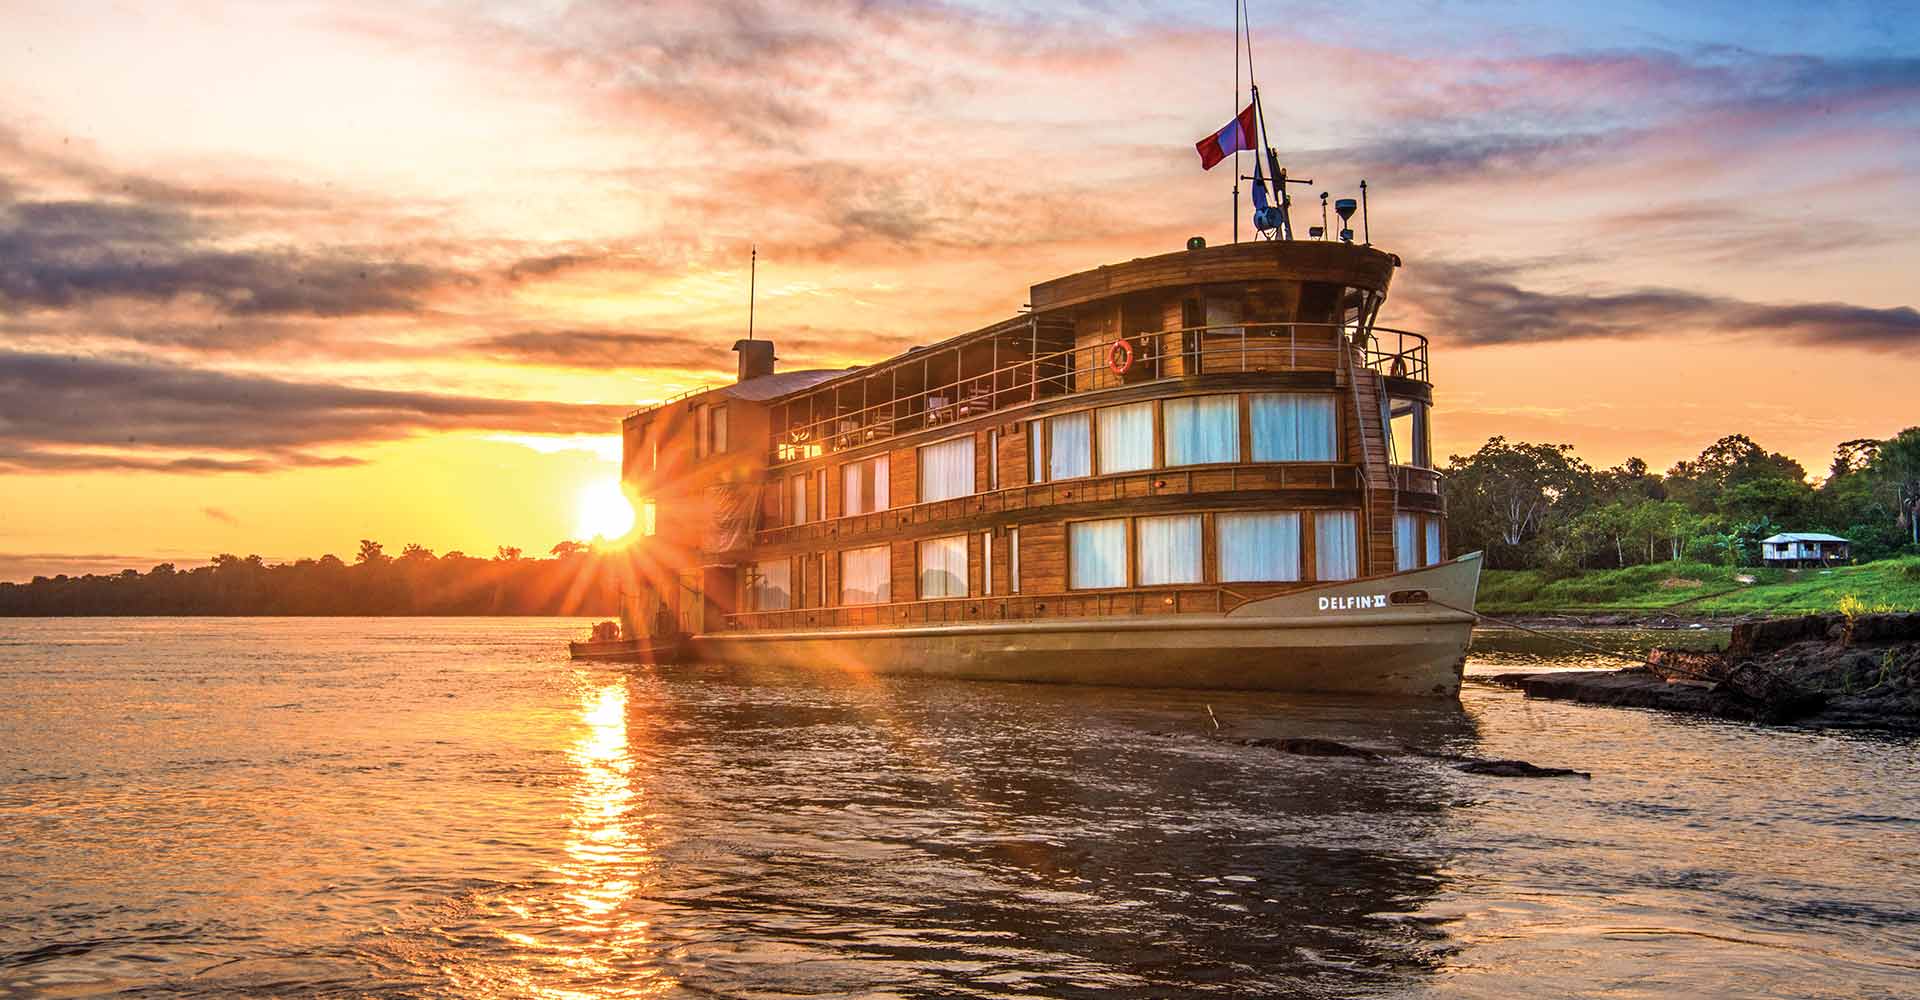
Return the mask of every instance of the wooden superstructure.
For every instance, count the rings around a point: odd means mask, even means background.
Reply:
[[[1421,569],[1445,561],[1445,514],[1427,440],[1431,389],[1425,338],[1374,324],[1399,259],[1372,247],[1321,241],[1257,241],[1150,256],[1033,285],[1029,312],[862,368],[775,374],[766,341],[739,342],[741,380],[632,413],[623,423],[623,482],[641,510],[631,621],[642,634],[676,630],[702,639],[970,625],[1226,615],[1267,598]]]

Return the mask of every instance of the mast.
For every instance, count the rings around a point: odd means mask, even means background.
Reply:
[[[1243,0],[1235,0],[1235,18],[1234,35],[1236,48],[1235,57],[1235,77],[1230,121],[1237,120],[1239,114],[1242,20]],[[1241,168],[1240,150],[1236,149],[1235,154],[1233,200],[1232,216],[1233,220],[1233,243],[1239,242],[1239,183]]]
[[[750,244],[750,289],[748,339],[754,340],[754,312],[756,293],[757,265],[757,244]]]

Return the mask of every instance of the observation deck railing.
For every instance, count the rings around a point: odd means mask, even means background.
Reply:
[[[860,400],[840,401],[853,385],[824,386],[775,405],[777,425],[782,409],[807,408],[774,431],[770,462],[781,464],[854,448],[901,434],[952,423],[1043,399],[1205,374],[1294,371],[1340,371],[1354,362],[1387,376],[1429,381],[1428,342],[1422,334],[1390,328],[1331,324],[1246,322],[1140,332],[1058,351],[1027,354],[982,371],[967,373],[958,353],[980,342],[950,347],[959,377],[910,392],[884,391],[885,400],[873,402],[869,387],[860,385]],[[1025,347],[1019,334],[1001,332],[1002,343]]]

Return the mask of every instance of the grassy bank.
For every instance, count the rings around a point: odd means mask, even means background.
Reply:
[[[1679,614],[1807,613],[1837,611],[1848,597],[1871,610],[1920,610],[1920,559],[1908,558],[1828,570],[1785,570],[1732,568],[1695,563],[1674,562],[1583,573],[1567,579],[1550,580],[1540,571],[1489,571],[1484,574],[1479,597],[1479,609],[1491,614],[1506,612],[1668,612]]]

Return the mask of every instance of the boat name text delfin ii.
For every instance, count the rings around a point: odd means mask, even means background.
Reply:
[[[627,644],[663,657],[982,679],[1453,696],[1459,688],[1480,566],[1478,555],[1447,559],[1444,507],[1428,441],[1432,394],[1425,337],[1374,324],[1399,258],[1349,241],[1264,239],[1145,257],[1033,285],[1029,311],[974,332],[856,369],[777,372],[771,341],[739,340],[738,381],[633,412],[623,422],[623,480],[640,513],[622,612]]]

